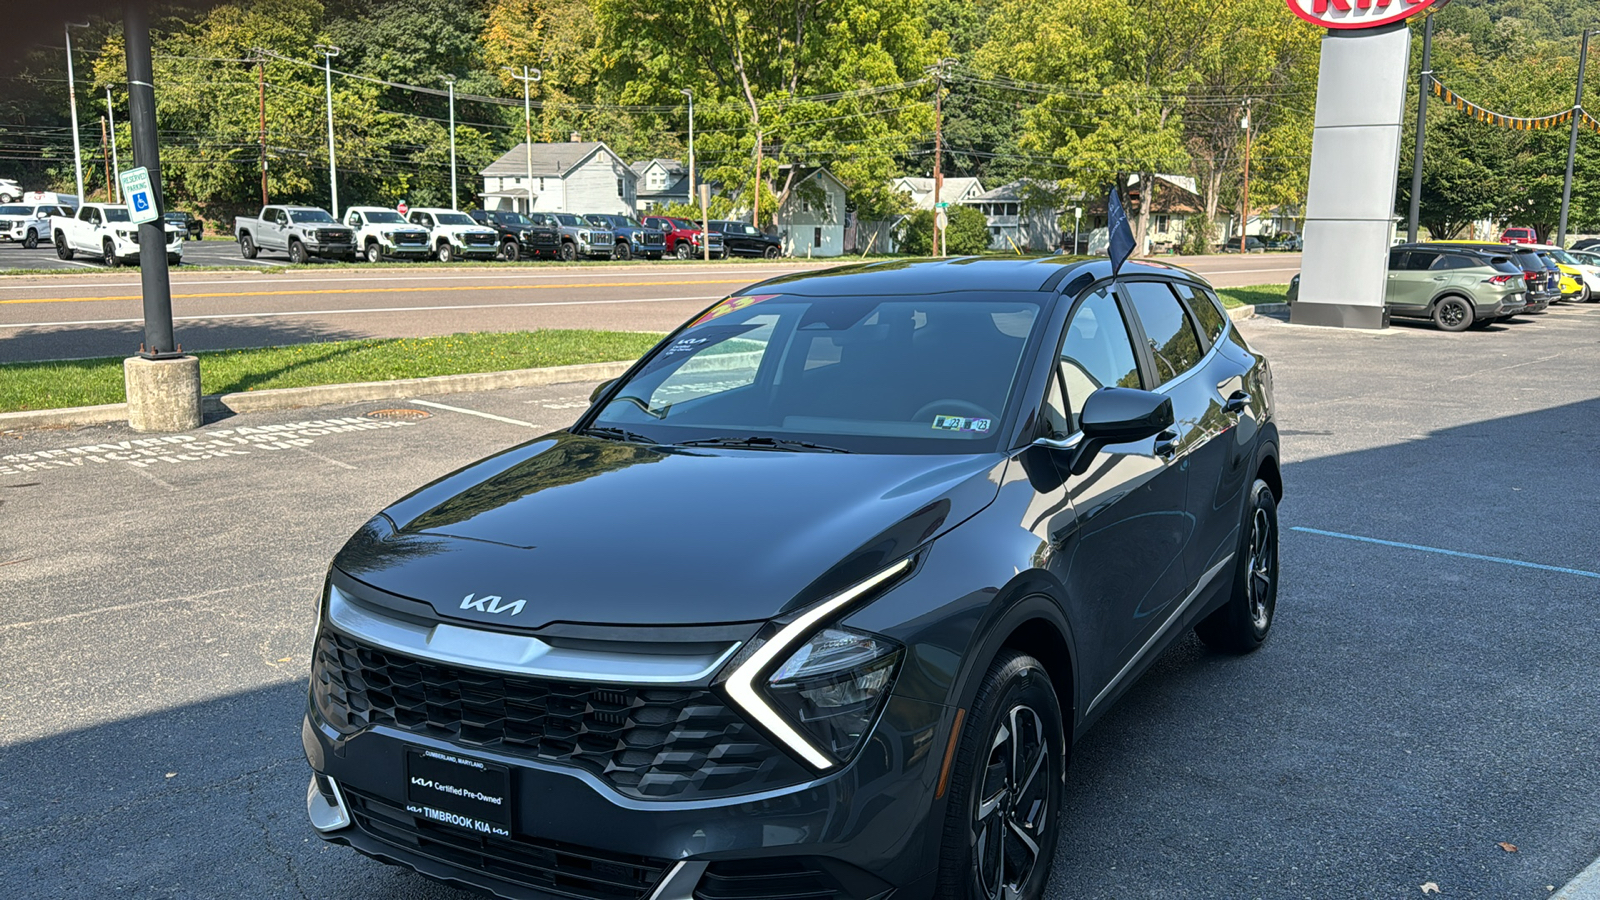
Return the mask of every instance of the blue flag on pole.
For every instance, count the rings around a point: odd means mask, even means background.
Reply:
[[[1135,243],[1127,215],[1117,190],[1113,186],[1108,199],[1108,216],[1109,246],[1108,250],[1114,277],[1135,249]]]

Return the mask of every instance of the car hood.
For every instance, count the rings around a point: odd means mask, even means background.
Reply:
[[[807,604],[863,579],[983,509],[995,498],[1006,459],[1003,454],[903,456],[649,447],[560,432],[490,457],[422,488],[376,517],[346,544],[334,564],[351,577],[386,592],[429,603],[442,616],[522,628],[538,628],[557,621],[645,626],[760,621]],[[469,595],[527,601],[514,619],[465,606]]]

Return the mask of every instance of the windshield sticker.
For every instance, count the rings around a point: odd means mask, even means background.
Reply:
[[[739,336],[760,326],[754,323],[742,324],[720,325],[686,333],[673,340],[652,358],[638,373],[638,377],[672,365],[680,364],[702,350]]]
[[[945,415],[939,415],[934,418],[932,427],[936,430],[985,433],[991,429],[992,421],[987,418],[969,418]]]
[[[692,323],[690,327],[699,326],[717,318],[748,307],[772,298],[779,295],[747,295],[730,297],[720,302]]]

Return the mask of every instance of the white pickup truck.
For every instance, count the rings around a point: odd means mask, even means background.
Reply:
[[[72,210],[68,207],[27,203],[0,205],[0,241],[13,241],[21,244],[27,249],[34,249],[41,243],[47,244],[51,241],[50,220],[53,215],[71,216]]]
[[[98,255],[107,267],[128,263],[137,263],[139,255],[139,226],[132,224],[127,206],[91,202],[81,207],[74,216],[52,216],[50,220],[54,245],[59,259],[70,260],[78,253]],[[170,265],[180,265],[183,251],[183,239],[178,227],[162,221],[166,240],[167,259]]]
[[[312,256],[327,259],[355,261],[357,252],[353,230],[341,224],[326,211],[316,207],[286,206],[265,206],[257,217],[237,217],[234,232],[244,259],[255,259],[261,250],[287,253],[292,263],[303,264]]]

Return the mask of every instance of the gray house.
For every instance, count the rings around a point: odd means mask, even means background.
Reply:
[[[992,190],[973,195],[961,201],[964,205],[975,208],[984,214],[990,234],[990,250],[1028,252],[1053,251],[1059,244],[1062,235],[1059,223],[1062,215],[1056,189],[1050,185],[1024,179],[1012,182]]]
[[[631,167],[638,177],[637,194],[637,208],[641,212],[677,204],[689,204],[692,200],[687,167],[675,159],[654,158],[633,163]]]
[[[574,142],[520,144],[481,171],[485,187],[480,194],[485,209],[635,215],[638,174],[602,142]],[[528,179],[528,163],[530,154],[532,162],[532,183]]]

